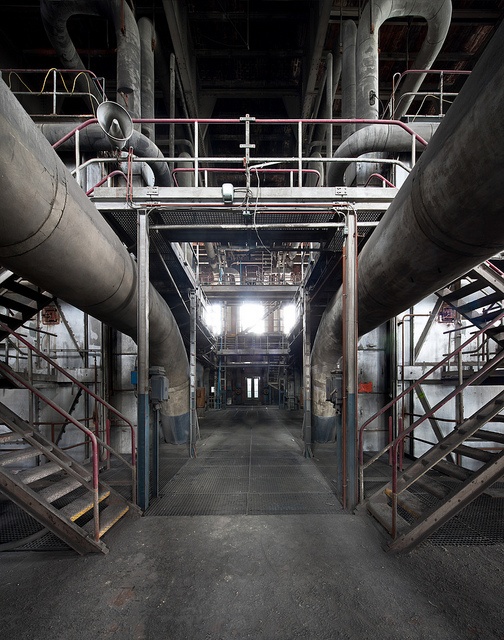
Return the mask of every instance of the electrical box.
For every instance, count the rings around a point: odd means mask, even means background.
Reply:
[[[169,399],[168,386],[168,380],[166,376],[158,375],[153,375],[150,379],[150,399],[153,403],[157,403],[165,401]]]

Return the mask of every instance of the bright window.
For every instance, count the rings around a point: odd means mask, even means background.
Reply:
[[[240,330],[243,332],[261,334],[265,332],[265,312],[264,305],[257,303],[243,303],[240,309]]]
[[[223,329],[222,326],[222,303],[214,303],[207,305],[205,315],[205,322],[212,332],[216,336],[221,334]]]
[[[282,326],[283,333],[288,334],[291,330],[296,322],[297,318],[296,313],[296,308],[294,304],[289,304],[283,306],[281,310]]]

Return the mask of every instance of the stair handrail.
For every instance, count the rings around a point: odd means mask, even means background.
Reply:
[[[136,504],[136,441],[134,427],[131,421],[114,407],[78,380],[46,354],[33,345],[21,335],[14,331],[4,323],[0,321],[0,328],[6,331],[17,339],[34,353],[43,359],[68,379],[125,423],[127,424],[130,430],[131,438],[131,464],[125,458],[106,443],[99,438],[100,444],[130,467],[132,471],[132,501]],[[21,384],[27,387],[23,378],[20,378]],[[8,370],[11,376],[12,371]]]
[[[89,437],[92,448],[92,476],[93,498],[94,541],[98,542],[100,538],[99,507],[99,444],[98,439],[92,431],[74,418],[67,412],[37,389],[16,372],[12,371],[0,360],[0,370],[4,371],[8,376],[13,378],[54,410],[61,415]]]
[[[489,370],[495,367],[498,362],[504,358],[504,350],[499,352],[481,368],[451,392],[447,396],[411,425],[381,450],[364,463],[363,437],[365,429],[373,422],[401,400],[405,396],[419,386],[431,375],[492,326],[504,318],[504,311],[503,311],[469,338],[430,369],[411,385],[405,389],[360,426],[358,432],[359,462],[359,502],[364,501],[364,471],[390,449],[398,444],[418,426],[425,420],[432,416],[439,408],[481,377]]]
[[[22,336],[0,321],[0,328],[8,332],[40,357],[50,364],[54,368],[67,378],[74,384],[90,395],[94,399],[101,404],[117,417],[128,425],[131,434],[132,456],[132,465],[135,466],[136,462],[136,446],[134,426],[130,420],[109,403],[94,392],[88,387],[82,383],[62,367],[46,354],[33,345]]]

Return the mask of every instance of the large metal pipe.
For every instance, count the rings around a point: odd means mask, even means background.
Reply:
[[[151,20],[143,16],[138,22],[138,28],[140,40],[141,62],[141,117],[145,119],[153,119],[155,116],[154,101],[154,53],[156,45],[156,34]],[[155,140],[155,125],[152,123],[142,123],[141,130],[144,135],[151,140]]]
[[[387,153],[412,152],[412,136],[399,126],[378,124],[368,126],[355,132],[341,144],[333,155],[334,158],[357,158],[361,155],[377,151]],[[343,185],[345,172],[350,163],[337,162],[329,164],[326,180],[327,186]],[[412,123],[408,125],[425,140],[429,142],[438,127],[438,123]],[[415,147],[417,152],[423,151],[425,147],[417,141]]]
[[[504,95],[504,25],[500,26],[435,135],[360,254],[358,272],[359,289],[358,296],[359,334],[363,335],[458,277],[504,248],[504,184],[502,180],[502,167],[504,163],[504,123],[494,115],[500,112]],[[326,308],[317,333],[312,353],[313,389],[313,428],[316,441],[327,441],[333,438],[335,420],[332,405],[325,400],[325,379],[336,368],[341,357],[341,323],[342,293],[340,289]]]
[[[354,21],[348,20],[343,23],[342,32],[342,58],[341,117],[344,119],[352,119],[356,118],[356,49],[357,27]],[[355,124],[344,124],[341,129],[342,132],[341,137],[342,141],[346,140],[351,134],[355,132]]]
[[[428,29],[426,37],[411,68],[418,69],[429,69],[441,49],[450,25],[452,9],[450,0],[373,0],[372,5],[369,1],[365,6],[361,15],[357,32],[356,61],[357,68],[356,97],[356,112],[358,118],[379,119],[379,55],[378,38],[380,27],[386,20],[397,17],[420,16],[426,20]],[[417,91],[426,74],[420,75],[410,75],[404,84],[397,98],[398,105],[401,95]],[[393,115],[398,118],[406,112],[413,99],[412,95],[400,102],[400,111]]]
[[[44,27],[49,38],[56,51],[66,68],[79,69],[86,69],[74,46],[67,29],[67,20],[74,15],[106,15],[113,21],[115,30],[117,49],[117,89],[118,101],[121,105],[125,106],[133,117],[140,117],[140,41],[137,24],[128,3],[123,0],[41,0],[41,14]]]
[[[98,153],[111,150],[110,142],[99,125],[91,125],[79,131],[79,144],[82,151]],[[128,146],[132,148],[136,156],[148,158],[164,158],[163,154],[153,141],[138,131],[134,131],[128,141]],[[48,141],[53,145],[74,129],[74,124],[62,123],[41,123],[39,128]],[[154,174],[156,186],[173,186],[173,181],[167,162],[147,161]],[[62,150],[73,150],[75,146],[75,138],[71,137],[58,148]]]
[[[21,107],[4,82],[0,81],[0,239],[0,264],[55,295],[135,339],[137,324],[136,264],[124,246],[86,196],[37,127]],[[170,383],[170,400],[162,408],[164,433],[173,433],[173,442],[187,440],[189,417],[188,359],[179,329],[169,308],[158,292],[150,287],[150,364],[164,367]]]

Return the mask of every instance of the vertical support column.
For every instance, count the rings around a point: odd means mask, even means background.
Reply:
[[[176,87],[175,75],[176,69],[176,61],[175,54],[171,52],[169,62],[170,82],[169,80],[170,88],[170,93],[169,116],[170,120],[175,118],[175,109]],[[175,123],[171,123],[169,126],[169,157],[175,157]],[[174,166],[174,162],[170,162],[170,169],[173,170]]]
[[[138,402],[137,415],[138,469],[137,473],[138,481],[138,504],[142,510],[148,509],[150,493],[150,426],[149,403],[149,224],[147,211],[139,209],[137,219],[137,240],[138,254],[137,258],[138,274],[137,337],[138,356],[137,375]]]
[[[193,457],[196,455],[197,416],[196,411],[196,332],[197,306],[196,291],[192,289],[189,293],[190,305],[190,347],[189,362],[190,394],[190,417],[189,436],[190,456]]]
[[[357,223],[355,211],[351,206],[346,215],[345,262],[344,268],[343,327],[343,429],[344,436],[338,447],[342,448],[343,467],[344,471],[343,480],[343,507],[348,510],[352,510],[358,505],[358,469],[357,418],[358,382],[357,357],[358,335],[357,300]]]
[[[304,457],[312,457],[312,436],[311,393],[311,350],[310,317],[310,304],[309,295],[306,289],[303,289],[303,376],[304,398],[304,418],[303,423]]]
[[[325,90],[326,92],[326,116],[328,119],[332,119],[333,100],[333,57],[332,53],[328,53],[326,58],[327,74]],[[333,152],[333,124],[327,124],[326,141],[326,158],[332,158]]]

